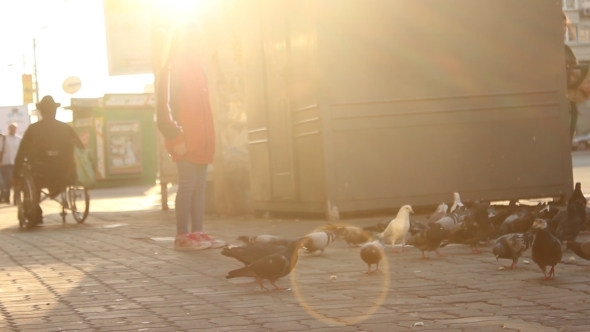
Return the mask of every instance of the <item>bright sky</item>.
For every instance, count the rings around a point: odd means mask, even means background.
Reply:
[[[0,0],[0,91],[0,106],[22,105],[22,89],[21,76],[24,72],[33,74],[33,37],[37,44],[37,66],[40,97],[50,94],[63,105],[69,105],[71,96],[62,91],[62,83],[69,75],[81,78],[82,88],[72,97],[77,98],[100,97],[107,93],[142,93],[146,85],[153,82],[153,74],[109,77],[107,60],[103,0]],[[26,63],[23,69],[23,55]]]

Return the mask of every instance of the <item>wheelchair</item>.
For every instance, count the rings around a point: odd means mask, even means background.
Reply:
[[[67,211],[70,211],[75,221],[80,224],[84,222],[88,216],[90,199],[87,188],[76,184],[66,186],[65,189],[56,195],[51,196],[49,191],[45,188],[38,188],[33,176],[30,171],[29,167],[23,167],[19,179],[19,186],[14,188],[15,196],[15,201],[18,208],[18,219],[20,228],[27,228],[36,226],[42,218],[41,212],[38,208],[39,204],[46,200],[52,200],[60,204],[62,223],[66,221]]]

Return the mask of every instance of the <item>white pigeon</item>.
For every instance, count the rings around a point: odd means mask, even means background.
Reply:
[[[459,193],[455,192],[453,195],[454,197],[454,201],[452,206],[449,212],[450,213],[451,213],[456,209],[460,207],[464,206],[461,200]]]
[[[319,250],[321,255],[326,247],[335,240],[336,236],[333,232],[327,231],[317,231],[319,232],[314,232],[307,235],[303,238],[302,243],[302,247],[306,249],[305,253],[313,253]]]
[[[410,205],[405,205],[400,208],[395,219],[392,220],[384,231],[380,235],[379,239],[389,239],[390,243],[391,243],[393,252],[398,252],[395,249],[395,242],[400,239],[402,240],[402,251],[406,251],[405,246],[405,238],[409,230],[410,226],[409,214],[414,212]]]

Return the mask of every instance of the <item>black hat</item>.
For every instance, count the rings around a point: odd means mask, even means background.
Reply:
[[[36,104],[37,109],[52,107],[56,108],[60,106],[61,106],[61,104],[55,102],[52,96],[48,95],[42,98],[40,102]]]

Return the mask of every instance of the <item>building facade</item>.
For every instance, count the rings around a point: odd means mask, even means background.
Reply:
[[[590,64],[590,0],[563,0],[563,8],[564,12],[571,21],[571,30],[565,36],[566,43],[573,51],[580,63]],[[577,132],[578,135],[585,135],[590,133],[590,103],[586,102],[578,105],[579,113]]]
[[[564,11],[569,18],[572,24],[571,25],[572,33],[566,33],[566,43],[571,47],[579,61],[583,63],[590,63],[590,0],[563,0],[563,7]]]

